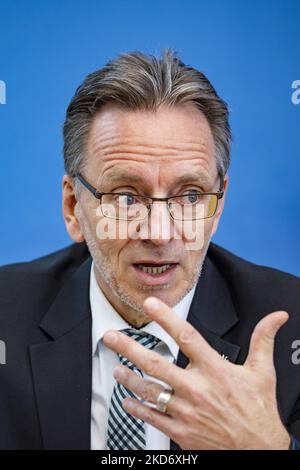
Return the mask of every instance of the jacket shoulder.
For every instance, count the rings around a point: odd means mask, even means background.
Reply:
[[[285,282],[291,281],[300,284],[300,278],[292,274],[270,267],[256,264],[236,255],[228,250],[214,243],[211,243],[208,250],[208,257],[216,264],[220,271],[223,271],[225,275],[250,274],[248,276],[255,275],[259,278],[268,280],[269,279],[279,279]]]
[[[0,266],[0,278],[14,277],[19,275],[28,277],[36,275],[45,275],[57,280],[63,280],[67,277],[84,261],[90,256],[86,243],[82,242],[83,243],[75,243],[56,251],[28,262],[22,262]]]
[[[244,319],[248,317],[253,320],[258,321],[263,316],[273,311],[284,310],[288,312],[290,316],[289,325],[299,329],[300,323],[300,278],[291,274],[272,268],[255,264],[237,256],[229,251],[215,244],[211,244],[208,251],[208,256],[217,268],[228,285],[237,310]]]
[[[39,323],[41,318],[50,306],[65,282],[72,274],[89,256],[89,252],[85,243],[73,244],[55,252],[28,262],[11,264],[0,267],[0,326],[1,338],[7,338],[7,340],[16,334],[16,330],[22,332],[22,324],[24,329],[30,331],[30,325],[36,327]],[[20,341],[24,341],[23,337]]]

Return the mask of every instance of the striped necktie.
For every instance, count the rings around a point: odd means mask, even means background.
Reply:
[[[126,389],[123,385],[116,382],[113,391],[111,399],[108,419],[107,442],[107,449],[112,450],[142,450],[146,448],[145,430],[145,426],[143,421],[134,417],[126,412],[122,406],[122,401],[127,397],[137,398],[130,390]],[[128,328],[121,331],[131,337],[145,347],[152,350],[161,340],[149,334],[143,334],[134,329]],[[142,371],[126,358],[118,354],[119,359],[121,364],[127,367],[143,377]]]

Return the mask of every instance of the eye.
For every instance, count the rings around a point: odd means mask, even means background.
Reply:
[[[135,194],[125,193],[124,194],[120,194],[116,195],[116,200],[119,206],[126,207],[128,207],[138,202],[137,201]]]
[[[184,194],[184,199],[185,203],[193,204],[198,202],[200,200],[200,196],[198,193],[199,191],[195,189],[193,189],[186,191]]]

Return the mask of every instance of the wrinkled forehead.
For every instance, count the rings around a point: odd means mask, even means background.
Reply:
[[[127,179],[128,183],[134,180],[138,183],[143,183],[155,180],[159,183],[180,176],[187,179],[194,175],[209,185],[216,177],[216,167],[214,142],[210,127],[206,118],[194,105],[189,104],[171,108],[163,107],[155,111],[135,111],[127,110],[111,105],[106,107],[94,118],[87,143],[87,153],[89,174],[99,182],[123,180]]]

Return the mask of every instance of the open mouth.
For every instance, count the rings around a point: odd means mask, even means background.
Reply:
[[[162,259],[160,263],[158,261],[145,258],[146,259],[141,259],[131,265],[134,271],[135,281],[139,285],[157,286],[168,285],[176,281],[178,270],[180,263],[176,262],[173,262],[169,259]]]
[[[175,264],[176,263],[164,264],[159,265],[155,264],[155,265],[146,263],[148,264],[136,264],[135,266],[139,269],[145,273],[151,274],[154,275],[160,274],[172,268]]]

